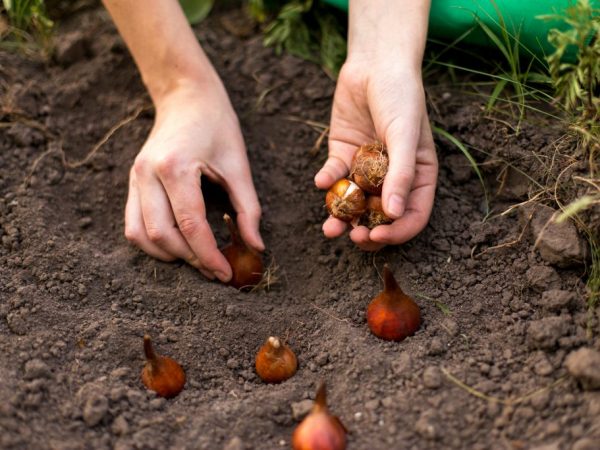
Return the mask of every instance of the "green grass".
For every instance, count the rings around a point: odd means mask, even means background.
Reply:
[[[50,52],[51,35],[53,30],[54,24],[47,14],[44,0],[2,0],[1,13],[6,15],[8,22],[8,27],[0,35],[0,48],[11,50],[19,50],[29,54],[34,54],[40,51],[47,56]]]
[[[486,216],[490,213],[489,203],[489,199],[488,194],[483,176],[475,159],[465,145],[461,141],[451,134],[445,130],[434,125],[432,125],[432,132],[447,140],[457,147],[462,153],[468,161],[471,167],[476,174],[479,180],[483,190],[485,198],[486,210]]]
[[[463,91],[480,98],[488,117],[506,123],[518,136],[523,121],[529,120],[528,115],[545,118],[548,122],[564,129],[570,140],[575,142],[569,155],[562,155],[575,160],[587,159],[589,178],[576,180],[571,178],[561,179],[550,173],[537,174],[538,180],[529,177],[539,191],[533,198],[557,205],[563,211],[558,220],[573,220],[587,240],[592,258],[587,269],[587,301],[590,313],[600,302],[600,237],[597,230],[598,225],[587,221],[586,210],[600,205],[600,181],[597,177],[597,165],[600,152],[600,99],[597,94],[600,87],[600,11],[592,9],[588,0],[578,0],[561,15],[541,16],[540,20],[562,21],[569,26],[564,31],[552,30],[548,38],[557,50],[542,61],[520,43],[519,36],[510,34],[499,12],[495,24],[500,31],[498,35],[480,20],[479,25],[502,56],[503,61],[493,67],[471,51],[467,56],[478,62],[476,66],[456,64],[450,59],[436,55],[424,64],[425,74],[437,67],[444,68],[452,81],[459,71],[474,76],[476,80],[462,83]],[[446,131],[436,127],[433,132],[448,139],[461,150],[471,165],[477,165],[471,153],[474,149],[460,142],[459,138],[450,139]],[[565,57],[573,48],[577,49],[578,58],[572,61]],[[575,182],[587,181],[587,191],[577,190]],[[576,198],[560,198],[570,192],[580,192]],[[449,44],[452,50],[460,48],[459,41]],[[440,55],[450,52],[445,48]],[[588,39],[595,33],[596,39]]]

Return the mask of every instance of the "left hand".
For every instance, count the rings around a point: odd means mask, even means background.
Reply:
[[[353,60],[349,59],[341,70],[334,98],[329,139],[329,158],[315,177],[316,187],[327,190],[333,183],[349,174],[353,155],[359,146],[378,140],[387,147],[390,165],[383,186],[382,196],[384,212],[395,221],[388,225],[380,225],[371,230],[364,226],[358,226],[351,230],[350,237],[362,250],[375,251],[388,244],[398,244],[406,242],[418,234],[427,224],[432,208],[435,192],[438,168],[437,158],[426,108],[424,92],[420,71],[394,67],[389,61],[382,64],[372,61]],[[329,216],[323,225],[324,234],[330,238],[337,237],[344,233],[349,224]]]

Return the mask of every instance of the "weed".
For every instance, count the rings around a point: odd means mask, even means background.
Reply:
[[[346,56],[346,43],[343,26],[333,9],[313,0],[272,1],[266,0],[248,0],[249,13],[260,23],[266,24],[264,28],[264,45],[274,47],[279,54],[284,50],[294,55],[321,65],[327,74],[332,78],[336,78]]]
[[[31,51],[32,47],[37,45],[47,54],[49,53],[50,43],[50,39],[54,24],[49,18],[46,12],[45,3],[43,0],[2,0],[2,6],[7,15],[9,24],[4,33],[0,34],[0,43],[3,48],[11,49],[13,48],[22,49],[26,51]]]
[[[485,183],[483,177],[476,161],[465,145],[461,141],[451,134],[439,127],[432,125],[432,131],[442,137],[448,140],[460,150],[469,162],[473,170],[478,177],[484,193],[485,197],[486,208],[486,212],[488,215],[490,210],[489,205],[489,200],[487,191]]]
[[[558,100],[562,101],[566,110],[579,112],[583,117],[600,118],[600,99],[594,96],[595,90],[600,84],[600,9],[593,8],[589,0],[578,0],[575,4],[567,8],[563,14],[542,15],[539,19],[563,22],[569,27],[565,30],[551,29],[547,39],[556,48],[555,52],[547,57],[549,71],[556,89]],[[566,57],[568,51],[572,51],[574,46],[578,57],[573,61],[569,61]]]

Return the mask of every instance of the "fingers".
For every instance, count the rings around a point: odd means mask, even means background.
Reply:
[[[327,189],[333,185],[338,180],[345,177],[349,174],[353,156],[356,150],[356,145],[352,145],[338,140],[330,140],[329,147],[329,156],[327,160],[315,177],[315,184],[320,189]]]
[[[181,164],[175,160],[164,160],[157,168],[157,173],[169,199],[171,208],[178,227],[183,237],[197,258],[200,266],[213,273],[223,282],[228,282],[232,275],[231,268],[224,256],[217,248],[217,244],[206,218],[205,206],[200,187],[200,168]]]
[[[325,236],[328,238],[335,238],[340,236],[346,231],[347,227],[347,223],[340,220],[331,216],[324,222],[324,223],[322,228]]]
[[[353,242],[360,248],[365,251],[376,251],[384,247],[385,244],[372,241],[370,237],[370,233],[368,228],[364,226],[359,226],[350,231],[350,237]]]
[[[373,229],[369,236],[372,241],[387,244],[398,244],[403,243],[413,238],[426,226],[432,210],[437,182],[438,164],[430,127],[427,117],[422,121],[422,129],[420,141],[416,154],[416,170],[413,185],[409,195],[405,213],[391,224],[379,226]]]
[[[147,235],[142,213],[135,175],[132,170],[130,177],[130,183],[127,203],[125,210],[125,236],[128,241],[140,248],[145,252],[158,259],[165,261],[172,261],[178,258],[159,247],[159,246],[153,243]]]
[[[183,237],[180,231],[175,225],[175,220],[171,212],[171,208],[169,200],[159,180],[152,175],[140,177],[140,187],[138,191],[140,199],[141,209],[146,233],[151,242],[166,252],[179,258],[184,260],[196,268],[201,268],[200,262]]]
[[[384,212],[392,219],[400,218],[406,210],[408,197],[412,187],[415,175],[416,151],[421,130],[421,122],[420,117],[409,116],[396,119],[390,124],[385,136],[388,149],[389,161],[388,171],[385,178],[382,191],[382,197]]]
[[[243,160],[240,167],[236,168],[229,173],[225,181],[228,193],[233,206],[237,213],[237,223],[241,236],[246,243],[258,251],[262,252],[266,248],[260,234],[259,229],[261,214],[261,209],[251,176],[247,160]]]

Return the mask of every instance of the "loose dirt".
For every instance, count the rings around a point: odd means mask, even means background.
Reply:
[[[263,48],[259,33],[231,34],[223,24],[233,22],[238,11],[221,10],[196,29],[199,39],[221,74],[241,120],[258,193],[264,209],[262,230],[278,280],[268,291],[244,293],[205,279],[183,263],[161,263],[132,248],[123,237],[123,216],[129,169],[151,126],[154,115],[135,66],[105,12],[99,8],[65,20],[58,34],[59,60],[45,65],[15,54],[0,51],[0,268],[0,447],[4,449],[289,449],[291,435],[321,380],[327,380],[330,406],[350,431],[349,449],[597,449],[600,441],[600,392],[585,391],[568,375],[563,363],[569,352],[583,346],[599,348],[597,311],[589,315],[584,301],[583,265],[560,268],[548,265],[533,246],[526,213],[496,214],[527,198],[528,186],[520,176],[502,177],[500,160],[525,161],[518,166],[526,173],[536,169],[521,158],[526,151],[548,159],[561,132],[548,124],[526,123],[517,138],[508,126],[483,115],[478,101],[447,84],[428,87],[433,119],[442,127],[489,153],[486,169],[495,214],[487,219],[483,190],[468,163],[447,141],[437,142],[441,166],[435,208],[429,225],[413,242],[372,254],[361,252],[346,237],[329,241],[320,233],[325,214],[323,193],[315,189],[312,178],[326,157],[326,144],[311,152],[321,130],[307,121],[327,123],[335,84],[314,65]],[[420,305],[424,322],[419,332],[402,343],[386,343],[369,334],[365,321],[366,304],[381,289],[379,271],[385,261],[391,265],[401,285]],[[157,350],[178,360],[186,369],[189,383],[179,397],[166,401],[145,390],[139,378],[143,363],[142,334],[152,334]],[[281,385],[264,385],[253,369],[254,354],[269,335],[283,336],[299,356],[299,373]],[[227,232],[221,216],[232,209],[220,188],[207,186],[208,216],[220,244],[226,243]],[[92,155],[88,155],[116,125],[128,119]]]

